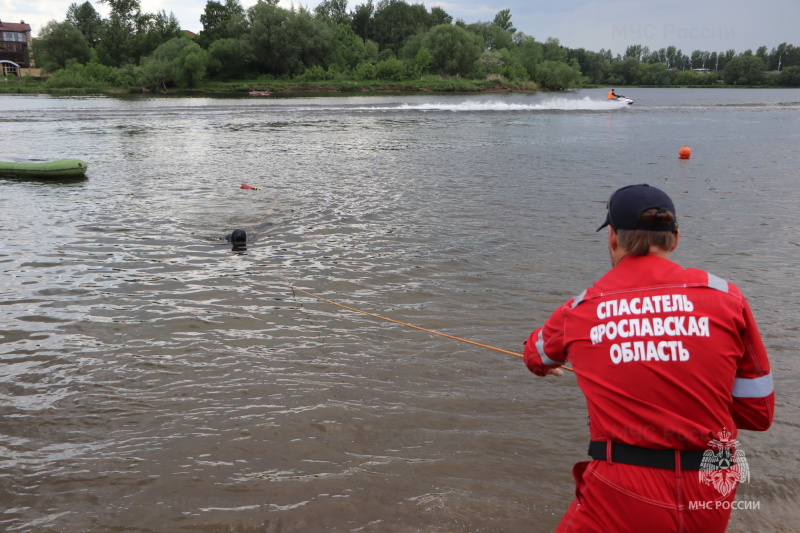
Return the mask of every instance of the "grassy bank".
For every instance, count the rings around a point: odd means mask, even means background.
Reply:
[[[339,80],[311,81],[264,79],[224,81],[206,81],[194,88],[169,88],[165,93],[174,94],[197,94],[208,93],[231,94],[245,94],[253,90],[271,90],[274,94],[311,93],[343,93],[347,94],[380,93],[413,93],[417,92],[446,93],[515,92],[537,91],[535,82],[512,82],[501,78],[476,80],[454,77],[427,76],[416,80],[396,81],[373,80],[367,81]],[[98,84],[88,84],[82,87],[50,87],[46,78],[28,78],[18,79],[10,78],[6,83],[0,83],[0,93],[11,94],[57,94],[67,95],[117,93],[136,93],[149,92],[139,87],[111,87]]]

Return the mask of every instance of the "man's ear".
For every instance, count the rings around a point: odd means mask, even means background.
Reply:
[[[617,234],[613,227],[609,225],[608,228],[608,246],[611,251],[616,251],[619,246],[618,243],[618,239]]]

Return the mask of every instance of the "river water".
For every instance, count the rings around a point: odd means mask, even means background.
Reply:
[[[739,285],[751,303],[772,361],[778,399],[774,426],[767,433],[741,432],[752,479],[740,487],[737,500],[758,502],[759,509],[734,509],[729,531],[797,531],[800,467],[797,259],[800,255],[800,90],[630,89],[633,107],[606,103],[604,89],[554,94],[229,98],[0,96],[0,157],[80,158],[90,163],[86,179],[61,181],[0,178],[0,526],[3,531],[551,532],[573,497],[572,463],[586,459],[585,402],[572,377],[537,379],[518,358],[344,310],[291,289],[289,284],[350,306],[515,352],[555,306],[580,291],[609,268],[604,235],[597,233],[610,192],[625,184],[647,182],[665,189],[675,200],[683,234],[675,261],[706,269]],[[233,249],[222,237],[236,227],[249,231],[247,249]],[[690,160],[678,160],[678,149],[686,143],[694,151]]]

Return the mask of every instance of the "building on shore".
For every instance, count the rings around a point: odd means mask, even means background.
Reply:
[[[24,73],[19,71],[22,69],[27,70],[35,66],[31,58],[32,40],[32,34],[30,25],[21,20],[20,23],[11,23],[0,20],[0,74],[4,77],[10,74],[18,76]]]

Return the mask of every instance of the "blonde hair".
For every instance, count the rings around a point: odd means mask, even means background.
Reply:
[[[668,252],[674,248],[676,240],[677,224],[676,231],[654,231],[638,229],[630,230],[620,229],[616,231],[619,246],[626,250],[629,256],[643,256],[648,254],[653,245]],[[653,208],[642,212],[638,218],[639,222],[651,225],[669,225],[675,221],[675,216],[672,212],[662,209]]]

